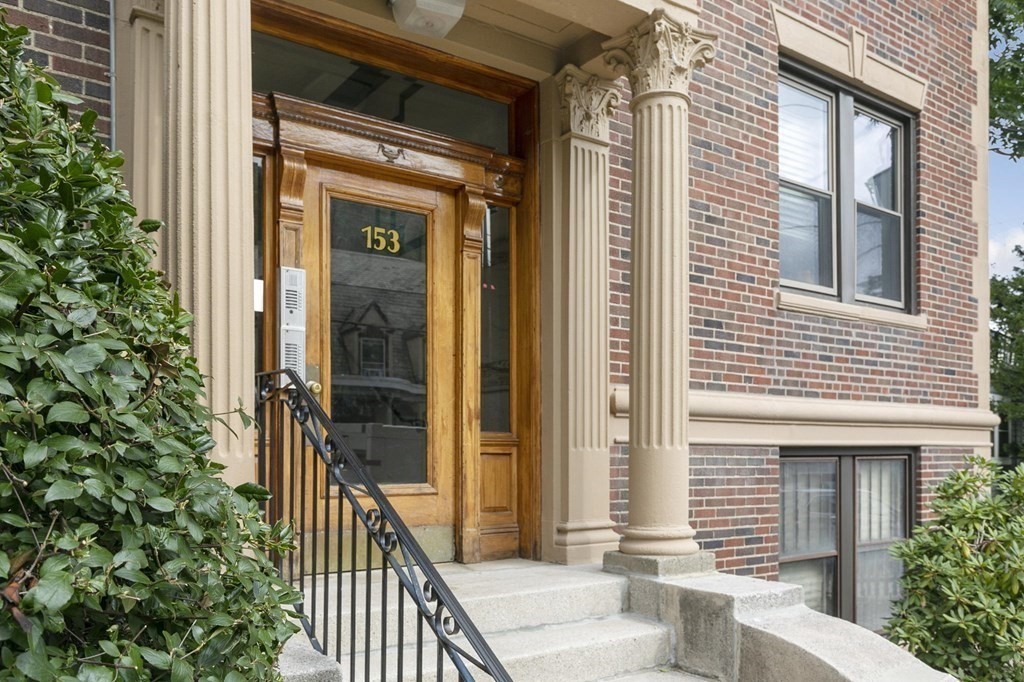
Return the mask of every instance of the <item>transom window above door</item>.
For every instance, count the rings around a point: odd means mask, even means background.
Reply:
[[[252,35],[252,67],[254,91],[264,93],[277,92],[411,126],[492,148],[501,153],[508,153],[510,139],[509,106],[505,103],[374,65],[255,30]]]
[[[911,238],[912,190],[911,161],[913,120],[837,83],[784,73],[779,82],[779,251],[781,284],[843,301],[909,310],[912,277]]]

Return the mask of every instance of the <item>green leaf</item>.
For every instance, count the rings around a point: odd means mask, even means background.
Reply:
[[[171,682],[192,682],[193,678],[193,666],[184,660],[179,658],[174,658],[171,665]]]
[[[51,102],[53,97],[52,89],[48,83],[42,80],[40,80],[35,82],[35,89],[37,101],[41,103],[47,104]]]
[[[62,571],[50,574],[40,579],[36,585],[28,594],[32,595],[35,603],[44,608],[53,611],[57,611],[67,604],[73,596],[72,579],[71,574]]]
[[[83,488],[80,484],[65,480],[58,480],[49,487],[45,496],[44,501],[47,503],[54,501],[75,499],[81,495]]]
[[[175,508],[175,504],[170,500],[164,497],[155,497],[147,500],[147,504],[152,508],[162,512],[172,512]]]
[[[15,667],[30,679],[40,682],[49,682],[55,678],[55,672],[45,652],[41,647],[26,650],[17,656]]]
[[[90,307],[83,307],[75,310],[70,313],[67,318],[74,325],[84,328],[89,326],[96,320],[97,314],[97,309]],[[77,370],[80,371],[88,371],[86,370]]]
[[[10,562],[8,556],[2,551],[0,551],[0,579],[5,579],[9,577],[10,566]]]
[[[82,406],[75,403],[65,401],[57,403],[51,407],[48,412],[46,422],[49,423],[63,423],[82,424],[89,421],[89,415]]]
[[[31,442],[26,446],[23,457],[24,466],[29,469],[34,467],[46,459],[48,448],[38,443]]]
[[[143,232],[150,233],[156,232],[164,226],[163,221],[152,219],[141,220],[138,226]]]
[[[22,517],[12,513],[0,513],[0,522],[6,525],[16,528],[25,528],[30,524]]]
[[[239,485],[235,489],[236,492],[246,499],[253,501],[263,501],[271,499],[272,495],[268,489],[255,483],[250,482]]]
[[[80,121],[83,129],[87,131],[91,131],[98,117],[98,113],[92,109],[88,109],[82,113]]]
[[[77,372],[87,372],[96,369],[106,359],[107,355],[106,351],[99,345],[94,343],[88,343],[71,348],[66,354],[66,358],[69,362],[73,370]]]
[[[77,679],[83,682],[112,682],[116,679],[114,668],[92,664],[84,664],[78,669]]]
[[[171,664],[171,656],[165,652],[152,649],[148,647],[140,647],[140,653],[147,663],[160,670],[166,670],[170,668]]]
[[[116,659],[120,657],[120,652],[114,643],[108,640],[101,640],[99,643],[100,648],[110,657]]]

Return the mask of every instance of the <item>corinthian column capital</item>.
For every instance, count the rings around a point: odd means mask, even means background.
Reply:
[[[604,143],[609,143],[609,121],[622,98],[614,83],[603,80],[572,65],[568,65],[562,69],[556,77],[560,102],[563,134],[571,133],[585,136]]]
[[[657,92],[673,92],[685,95],[694,70],[708,63],[715,55],[714,34],[698,30],[688,23],[681,23],[665,14],[663,10],[657,9],[623,36],[606,41],[602,46],[606,51],[605,60],[617,70],[625,73],[629,78],[634,98]]]

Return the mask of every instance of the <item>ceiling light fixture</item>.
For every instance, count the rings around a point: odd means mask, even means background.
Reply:
[[[461,18],[465,7],[465,0],[389,0],[396,22],[401,29],[411,32],[437,38],[444,38]]]

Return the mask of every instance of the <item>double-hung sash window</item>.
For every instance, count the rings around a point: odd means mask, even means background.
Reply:
[[[905,310],[910,309],[909,145],[912,121],[840,86],[829,87],[784,75],[779,84],[779,181],[780,267],[781,285],[835,298],[844,302],[885,306]]]

